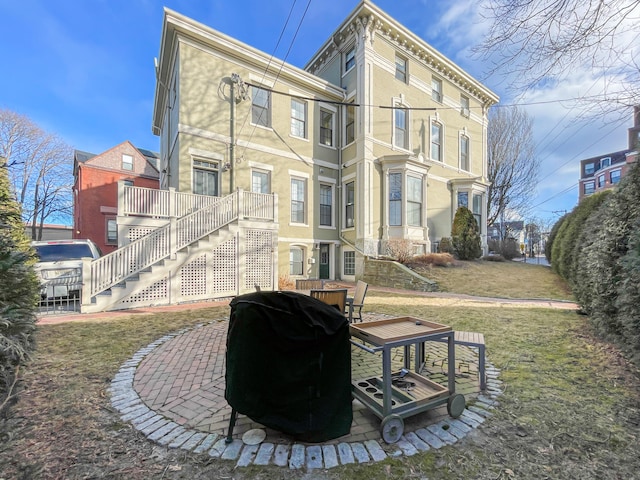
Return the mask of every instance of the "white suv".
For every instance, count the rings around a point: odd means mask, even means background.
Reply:
[[[88,258],[95,259],[101,256],[100,250],[91,240],[86,239],[35,241],[31,243],[39,259],[34,268],[41,281],[41,299],[72,298],[79,298],[82,287],[82,258]]]

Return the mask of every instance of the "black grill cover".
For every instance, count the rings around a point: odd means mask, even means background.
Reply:
[[[234,409],[264,426],[289,434],[302,441],[319,442],[335,438],[349,433],[352,420],[351,370],[351,354],[348,323],[344,315],[335,308],[308,296],[293,292],[257,292],[236,297],[231,303],[231,311],[227,341],[225,399]]]

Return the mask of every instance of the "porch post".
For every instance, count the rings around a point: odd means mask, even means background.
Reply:
[[[178,213],[177,210],[177,205],[175,188],[173,187],[169,187],[169,202],[168,215],[171,217],[176,217]]]

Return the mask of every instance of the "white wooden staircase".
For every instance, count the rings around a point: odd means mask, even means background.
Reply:
[[[84,284],[81,309],[82,313],[208,300],[236,295],[254,290],[256,284],[266,289],[276,289],[277,282],[277,196],[253,193],[239,190],[225,197],[213,197],[178,193],[172,190],[159,190],[119,185],[118,220],[119,238],[135,239],[99,259],[85,262],[83,273]]]

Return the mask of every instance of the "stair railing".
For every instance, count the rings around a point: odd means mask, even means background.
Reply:
[[[238,204],[239,192],[235,192],[225,197],[218,198],[216,202],[178,219],[172,218],[170,223],[155,230],[149,234],[134,241],[110,253],[91,262],[89,276],[90,282],[90,296],[92,297],[106,290],[161,260],[172,256],[180,249],[233,221],[238,218]]]

